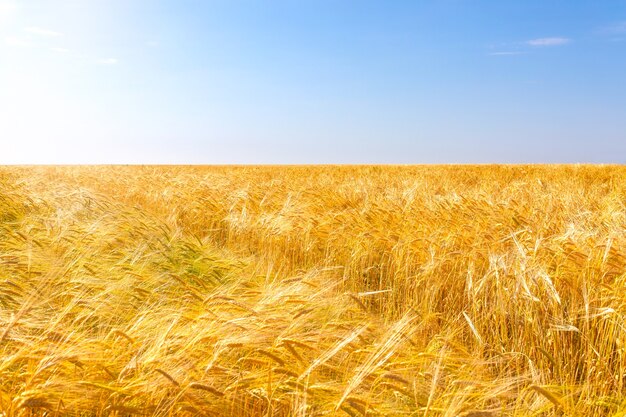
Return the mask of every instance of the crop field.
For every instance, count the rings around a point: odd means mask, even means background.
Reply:
[[[485,417],[508,416],[626,416],[626,166],[233,166],[229,167],[138,166],[0,167],[0,416],[444,416]]]

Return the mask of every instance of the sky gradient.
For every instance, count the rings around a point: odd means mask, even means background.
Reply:
[[[131,163],[220,164],[238,163],[567,163],[571,162],[626,163],[626,1],[582,1],[334,1],[46,0],[0,0],[0,164]]]

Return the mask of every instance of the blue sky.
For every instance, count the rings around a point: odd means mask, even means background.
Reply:
[[[335,1],[46,0],[0,0],[0,163],[521,163],[567,162],[626,163],[626,1],[582,1]]]

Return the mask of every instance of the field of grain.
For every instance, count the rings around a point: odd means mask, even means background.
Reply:
[[[362,416],[626,416],[626,166],[216,167],[0,167],[0,416]]]

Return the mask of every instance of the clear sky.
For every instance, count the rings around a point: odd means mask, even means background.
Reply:
[[[437,1],[239,0],[0,0],[0,163],[468,163],[569,162],[626,163],[626,0]]]

